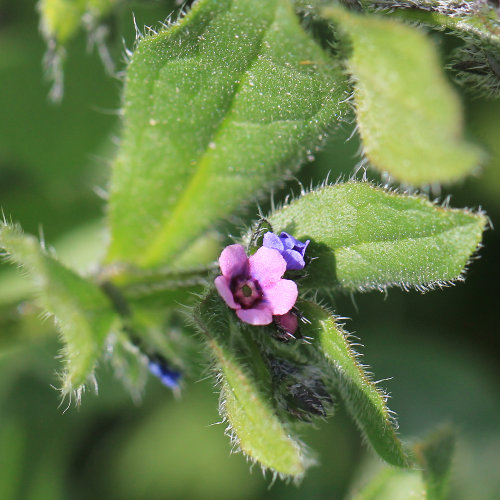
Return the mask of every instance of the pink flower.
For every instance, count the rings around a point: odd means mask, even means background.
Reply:
[[[259,248],[255,254],[248,258],[242,245],[235,244],[227,247],[223,250],[219,258],[219,263],[222,274],[215,279],[215,285],[219,293],[230,308],[234,309],[240,320],[253,325],[266,325],[271,323],[274,315],[285,315],[294,305],[299,294],[295,282],[282,278],[287,266],[286,261],[277,250],[264,247]]]

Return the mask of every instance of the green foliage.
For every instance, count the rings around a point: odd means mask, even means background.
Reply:
[[[363,7],[370,11],[377,10],[410,22],[434,28],[440,31],[446,29],[450,33],[463,40],[463,45],[453,51],[451,69],[455,71],[457,82],[476,92],[496,97],[500,96],[500,28],[499,11],[493,2],[449,2],[430,0],[393,1],[389,0],[378,1],[362,0]]]
[[[65,343],[62,393],[80,396],[86,382],[95,382],[94,369],[103,353],[136,401],[141,399],[148,368],[160,378],[151,385],[151,410],[163,383],[179,393],[178,378],[198,377],[209,357],[220,387],[219,412],[227,423],[232,443],[251,461],[283,478],[301,479],[313,460],[298,437],[332,413],[338,396],[377,456],[399,468],[384,471],[358,498],[387,500],[413,498],[444,500],[453,448],[453,436],[443,431],[407,450],[401,441],[385,394],[370,377],[338,319],[328,307],[305,299],[333,299],[333,292],[385,289],[392,285],[423,290],[461,279],[467,262],[479,245],[487,220],[482,212],[449,209],[422,196],[384,189],[362,181],[323,186],[290,202],[279,189],[304,160],[309,160],[351,107],[346,65],[353,78],[360,130],[368,159],[381,171],[408,185],[436,185],[465,177],[483,157],[480,150],[463,139],[460,103],[443,76],[434,45],[416,29],[369,14],[362,16],[337,7],[320,10],[329,0],[198,0],[184,17],[157,33],[151,28],[138,38],[128,64],[123,104],[124,127],[110,182],[109,252],[103,257],[102,229],[93,223],[67,235],[67,254],[58,251],[59,259],[16,226],[0,223],[0,246],[35,279],[32,288],[4,273],[0,277],[2,346],[20,347],[26,324],[33,307],[18,302],[36,287],[41,307],[55,318]],[[63,212],[67,227],[78,228],[83,220],[96,219],[82,204],[71,213],[61,198],[105,180],[81,175],[93,144],[82,141],[105,136],[92,115],[86,126],[76,111],[103,87],[83,63],[83,54],[74,59],[77,79],[87,74],[86,94],[74,95],[75,112],[55,112],[31,103],[32,74],[9,79],[29,59],[23,45],[0,62],[0,70],[16,92],[2,92],[6,107],[14,110],[0,137],[0,185],[3,205],[19,219],[32,210],[34,188],[18,198],[17,170],[26,168],[33,186],[45,185],[55,213]],[[304,271],[287,271],[284,278],[296,280],[300,297],[291,315],[259,328],[241,322],[213,289],[220,247],[256,216],[255,206],[247,215],[242,210],[273,189],[269,221],[275,233],[285,230],[301,240],[310,239]],[[130,441],[130,419],[125,418],[122,431],[105,440],[104,462],[119,456],[121,498],[141,498],[153,482],[153,496],[162,497],[163,481],[172,496],[172,483],[182,484],[178,456],[194,454],[189,466],[203,471],[208,482],[190,481],[203,497],[233,496],[240,486],[213,496],[204,485],[218,480],[219,457],[206,460],[201,436],[193,436],[183,418],[164,419],[162,415]],[[62,464],[75,463],[63,439],[45,455],[33,450],[48,449],[45,431],[24,432],[13,404],[7,404],[6,448],[0,454],[0,493],[62,498],[67,476],[52,482],[51,470],[66,471]],[[40,0],[42,30],[50,47],[46,59],[56,75],[70,42],[82,27],[105,61],[113,63],[106,48],[104,18],[120,3],[124,17],[114,16],[116,34],[127,30],[119,23],[131,15],[129,4],[115,0]],[[443,2],[410,2],[394,5],[394,15],[462,32],[475,51],[479,49],[492,79],[497,72],[497,13],[491,9],[460,17],[470,2],[454,3],[446,13]],[[361,457],[353,444],[359,434],[341,424],[346,415],[340,410],[334,426],[322,428],[320,452],[341,485],[327,495],[341,496],[346,491]],[[383,355],[403,364],[429,362],[429,349],[409,354],[407,329],[396,325],[400,307],[378,331],[368,321],[369,348],[391,328],[397,341],[381,340],[376,365]],[[0,399],[2,407],[11,383],[22,415],[39,391],[19,396],[8,363],[20,374],[40,356],[14,358],[5,349],[0,356]],[[99,430],[106,427],[102,400],[115,428],[125,413],[114,388],[101,400],[92,399],[83,411],[95,404]],[[418,370],[418,382],[458,379],[446,365],[447,357],[433,349],[442,371]],[[346,162],[336,140],[327,161],[340,175],[352,172],[352,161]],[[14,483],[9,476],[31,476],[31,469],[21,463],[26,453],[43,463],[36,477]],[[404,402],[412,404],[418,391],[409,389],[396,403],[407,433]],[[496,144],[491,120],[480,120],[483,128],[494,152]],[[25,36],[12,27],[7,38],[2,26],[0,46]],[[67,432],[76,448],[86,447],[93,427],[77,443],[73,427]],[[467,326],[471,300],[455,301],[450,310],[467,309]],[[327,169],[307,173],[299,179],[325,179]],[[409,411],[423,428],[430,412]],[[153,479],[164,470],[174,470],[175,482],[166,473],[159,488]],[[390,4],[361,1],[359,7],[370,10]],[[160,458],[169,446],[175,448],[166,468]],[[261,220],[249,253],[267,225]],[[426,329],[415,324],[419,348]],[[346,44],[341,44],[329,21],[333,19]],[[289,333],[283,324],[297,320],[300,326]],[[198,336],[184,316],[193,312]],[[0,14],[15,10],[0,0]],[[64,179],[77,179],[70,194]],[[172,383],[157,373],[172,371]],[[163,0],[163,9],[173,8],[174,0]],[[67,125],[69,116],[76,125],[76,134]],[[117,108],[106,100],[101,109]],[[109,157],[109,146],[97,153]]]
[[[421,475],[418,471],[413,471],[397,469],[391,469],[385,468],[364,488],[352,497],[352,500],[428,500],[425,490]]]
[[[118,331],[110,335],[107,340],[108,348],[113,354],[109,360],[114,370],[116,377],[119,379],[130,394],[134,401],[140,402],[147,378],[147,359],[140,349],[131,342],[127,335],[122,332]]]
[[[323,10],[324,15],[336,21],[351,43],[352,52],[348,60],[348,69],[354,79],[356,109],[358,126],[363,142],[364,153],[373,166],[403,183],[417,186],[429,184],[456,181],[472,171],[481,161],[483,154],[478,148],[463,139],[462,116],[459,100],[443,75],[435,48],[425,35],[413,28],[394,21],[371,16],[359,16],[335,7]]]
[[[451,428],[443,428],[435,432],[424,441],[414,445],[415,457],[418,462],[417,470],[390,469],[386,467],[379,471],[371,481],[353,496],[351,500],[445,500],[446,496],[448,479],[455,442],[455,435]]]
[[[433,0],[421,0],[409,2],[394,2],[384,1],[386,7],[400,9],[394,14],[409,20],[422,21],[442,29],[444,27],[474,36],[491,44],[500,45],[500,34],[498,30],[499,14],[491,3],[483,3],[475,5],[471,2],[441,2]],[[363,1],[364,5],[368,7],[376,2]],[[385,6],[379,3],[378,7]]]
[[[340,119],[347,106],[339,103],[346,98],[345,79],[334,61],[304,32],[287,0],[215,2],[202,0],[179,22],[157,34],[144,37],[138,44],[128,69],[124,103],[124,129],[120,152],[113,168],[110,204],[111,243],[108,260],[129,261],[141,266],[172,265],[185,246],[220,219],[277,182],[284,174],[297,166],[309,150],[322,141],[326,131]]]
[[[121,0],[40,0],[38,7],[41,15],[41,28],[44,35],[47,39],[54,39],[57,43],[66,44],[85,23],[94,22],[105,15]]]
[[[286,231],[301,240],[312,239],[308,254],[313,260],[308,267],[304,285],[313,288],[330,288],[341,287],[348,290],[366,290],[394,285],[422,288],[460,279],[470,256],[478,248],[487,220],[483,214],[437,206],[421,196],[397,194],[361,181],[322,187],[306,194],[279,209],[268,218],[276,232]]]
[[[253,462],[257,462],[265,469],[270,469],[282,476],[301,477],[310,461],[304,455],[303,445],[291,436],[290,432],[278,418],[270,402],[270,379],[265,370],[254,372],[234,354],[234,344],[242,333],[238,323],[229,315],[229,311],[218,296],[211,294],[203,300],[195,316],[198,328],[203,335],[219,371],[218,375],[221,386],[220,412],[229,424],[228,431],[235,445]],[[259,359],[254,359],[252,363],[257,363]]]
[[[220,253],[221,247],[221,236],[219,232],[213,230],[203,234],[198,238],[187,248],[178,257],[174,262],[169,263],[169,267],[176,269],[189,269],[212,264],[217,258]]]
[[[426,500],[444,500],[446,496],[451,465],[456,439],[454,431],[450,428],[444,428],[435,432],[424,441],[414,446],[415,454],[417,459],[423,470],[423,476],[425,480],[427,493]]]
[[[38,7],[40,14],[40,29],[47,43],[47,49],[44,59],[45,70],[47,79],[53,84],[49,94],[52,101],[57,102],[61,101],[64,93],[64,74],[63,67],[66,54],[66,48],[81,28],[85,28],[88,33],[88,43],[90,47],[96,45],[103,64],[110,74],[114,72],[114,64],[105,42],[109,31],[100,23],[121,0],[39,0]]]
[[[404,467],[409,467],[409,459],[401,443],[396,434],[395,422],[386,404],[387,396],[373,383],[361,364],[356,360],[357,356],[350,343],[347,335],[334,317],[330,313],[314,303],[308,302],[302,302],[299,307],[311,322],[304,325],[303,330],[326,359],[335,372],[338,388],[350,414],[355,420],[362,431],[366,439],[381,458],[393,465]]]
[[[500,190],[500,141],[497,140],[500,135],[500,122],[497,118],[500,114],[500,100],[486,99],[481,100],[474,100],[471,104],[469,112],[470,120],[470,127],[481,140],[487,149],[489,156],[488,163],[485,167],[481,176],[474,180],[473,188],[477,195],[492,203],[496,207],[500,207],[498,193]]]
[[[49,314],[54,316],[65,345],[64,350],[65,369],[62,375],[62,394],[66,395],[74,391],[78,401],[86,382],[93,379],[94,368],[99,357],[106,337],[115,319],[115,315],[106,296],[97,286],[81,277],[61,264],[41,247],[39,243],[34,237],[23,234],[19,227],[2,223],[0,227],[0,247],[6,251],[9,259],[23,267],[33,278],[41,307]]]
[[[62,237],[57,240],[54,245],[59,261],[68,267],[83,272],[97,264],[102,256],[103,252],[102,240],[104,229],[102,221],[94,221],[69,231]],[[27,299],[34,294],[34,287],[32,283],[14,269],[7,268],[0,275],[0,306],[15,304]]]

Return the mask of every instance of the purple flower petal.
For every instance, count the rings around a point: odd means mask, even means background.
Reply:
[[[278,282],[286,270],[286,263],[283,257],[277,250],[264,247],[260,247],[256,253],[249,258],[249,274],[258,281],[262,289],[264,289],[273,285]]]
[[[264,289],[264,299],[268,304],[272,311],[273,315],[284,315],[293,307],[297,299],[298,291],[296,283],[290,280],[281,280],[269,288]]]
[[[294,237],[289,234],[285,232],[281,232],[279,238],[282,242],[285,249],[290,250],[288,249],[293,249],[298,241]]]
[[[281,232],[279,237],[275,234],[271,232],[267,232],[264,236],[263,243],[263,247],[275,249],[283,256],[287,264],[287,270],[302,270],[305,266],[304,255],[307,247],[310,241],[302,242],[285,232]]]
[[[234,244],[227,247],[223,250],[219,258],[219,263],[222,274],[229,280],[233,277],[247,273],[248,259],[244,247],[238,244]]]
[[[295,249],[299,251],[303,256],[310,242],[310,240],[306,240],[305,242],[301,242],[297,240],[297,245],[296,243]]]
[[[285,232],[282,232],[279,237],[283,241],[286,248],[293,249],[299,251],[303,255],[307,246],[311,240],[304,242],[298,240],[291,235]]]
[[[223,299],[230,308],[235,309],[239,309],[241,308],[240,304],[236,303],[233,297],[233,293],[231,292],[227,278],[223,276],[218,276],[214,281],[215,286],[218,292]]]
[[[285,249],[284,245],[281,239],[275,234],[271,232],[268,232],[264,234],[262,246],[269,248],[275,249],[282,253]]]
[[[287,264],[287,270],[302,270],[305,266],[305,262],[303,256],[298,251],[294,250],[287,250],[283,255],[284,258]]]
[[[240,320],[246,323],[257,326],[258,325],[266,325],[272,323],[272,313],[269,305],[264,303],[260,303],[259,305],[251,309],[240,309],[236,311],[236,313]]]

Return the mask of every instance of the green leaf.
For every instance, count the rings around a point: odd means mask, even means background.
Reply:
[[[209,231],[196,239],[184,250],[170,267],[177,269],[188,269],[211,264],[217,259],[221,251],[221,235],[215,231]]]
[[[197,325],[204,336],[219,371],[219,379],[221,383],[221,414],[229,424],[228,430],[233,442],[251,460],[258,463],[264,468],[273,470],[281,476],[301,477],[310,461],[305,456],[300,442],[292,437],[288,428],[279,420],[271,403],[269,374],[265,375],[264,371],[256,373],[250,369],[248,365],[240,360],[235,351],[234,341],[243,336],[238,323],[230,317],[230,311],[214,293],[203,300],[195,316]]]
[[[105,250],[103,246],[104,234],[105,228],[102,220],[87,223],[70,231],[62,236],[53,244],[60,261],[68,267],[83,272],[90,268],[95,267],[101,260]],[[34,286],[26,277],[21,275],[14,269],[7,268],[0,273],[0,306],[15,304],[32,296],[34,290]]]
[[[420,472],[411,470],[384,468],[366,487],[352,497],[352,500],[428,500]]]
[[[452,62],[449,68],[455,71],[455,79],[458,83],[467,87],[474,92],[475,98],[479,94],[498,97],[500,93],[500,75],[498,70],[500,62],[500,11],[490,2],[444,2],[433,0],[421,0],[417,2],[384,1],[382,6],[378,1],[363,0],[362,4],[369,11],[384,9],[384,14],[397,17],[413,24],[417,23],[441,31],[446,28],[449,34],[453,34],[463,40],[463,44],[453,51],[451,55]]]
[[[446,427],[435,432],[424,441],[414,446],[416,458],[423,469],[423,476],[426,484],[427,494],[426,500],[445,500],[453,453],[455,446],[455,434],[452,428]]]
[[[349,412],[356,422],[366,438],[377,454],[390,464],[402,467],[408,467],[409,459],[396,433],[394,419],[386,404],[387,397],[372,381],[356,358],[357,355],[348,341],[348,336],[330,313],[314,303],[302,301],[298,307],[310,323],[302,325],[305,335],[311,337],[313,343],[321,352],[334,369],[339,390]]]
[[[183,373],[191,372],[194,366],[200,364],[201,359],[199,350],[200,344],[194,337],[193,332],[187,330],[179,315],[174,312],[174,308],[177,304],[169,304],[165,307],[156,309],[149,307],[141,307],[134,305],[132,312],[131,326],[135,337],[139,340],[142,352],[149,354],[159,355],[165,358],[171,368]]]
[[[444,500],[446,496],[447,484],[455,442],[455,435],[451,428],[446,427],[435,432],[424,441],[414,446],[415,455],[421,470],[383,469],[360,491],[351,500]]]
[[[60,263],[42,247],[33,236],[23,234],[19,227],[1,223],[0,228],[0,247],[5,249],[10,260],[26,269],[35,282],[40,304],[45,311],[54,316],[65,345],[63,353],[65,368],[62,377],[62,393],[66,395],[74,391],[78,402],[87,380],[95,381],[93,373],[97,361],[101,353],[105,339],[115,319],[115,315],[106,296],[97,286],[81,277]]]
[[[353,14],[338,8],[330,8],[322,10],[325,16],[337,22],[351,42],[352,51],[347,64],[355,83],[355,98],[358,126],[363,142],[364,153],[373,166],[401,182],[412,185],[421,185],[456,181],[471,172],[482,160],[483,154],[480,149],[464,140],[462,126],[463,119],[459,100],[444,76],[435,48],[423,33],[414,28],[389,19],[384,19],[371,15],[362,16]]]
[[[155,35],[145,37],[139,43],[128,68],[124,102],[124,128],[121,148],[113,169],[110,200],[111,244],[107,261],[129,261],[141,266],[173,265],[186,246],[221,218],[228,217],[246,201],[267,190],[304,159],[309,150],[321,143],[327,130],[339,120],[346,109],[346,92],[345,77],[335,63],[303,30],[288,0],[200,0],[181,21]]]
[[[437,206],[422,196],[398,194],[363,182],[350,182],[324,187],[306,194],[275,212],[268,218],[275,232],[286,231],[301,240],[312,239],[307,251],[309,257],[314,258],[306,268],[307,276],[303,281],[303,287],[326,289],[340,286],[348,290],[382,289],[388,286],[427,288],[463,278],[463,271],[471,255],[478,248],[487,220],[485,214]]]

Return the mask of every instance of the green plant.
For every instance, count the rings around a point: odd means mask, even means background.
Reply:
[[[331,414],[338,400],[343,403],[374,451],[385,461],[402,469],[385,474],[359,498],[390,498],[386,489],[397,482],[423,484],[429,499],[443,498],[453,447],[451,433],[443,431],[413,448],[400,441],[386,395],[362,366],[333,301],[336,294],[381,290],[394,286],[424,291],[462,280],[467,265],[479,247],[488,219],[481,210],[451,209],[446,202],[430,201],[426,193],[470,175],[485,161],[486,153],[464,135],[461,102],[444,73],[436,48],[427,33],[405,21],[449,30],[468,44],[455,50],[453,66],[461,83],[494,94],[498,89],[498,14],[493,6],[444,8],[441,2],[361,2],[356,12],[331,2],[294,3],[289,0],[200,0],[175,22],[140,34],[128,59],[122,103],[123,124],[119,148],[112,167],[107,214],[108,247],[92,272],[82,274],[61,263],[54,254],[5,218],[0,227],[0,245],[10,260],[26,269],[33,278],[40,308],[54,317],[64,345],[61,395],[80,402],[85,387],[95,385],[94,369],[107,351],[123,383],[135,394],[140,393],[148,364],[165,383],[176,388],[179,373],[196,374],[200,360],[198,345],[204,345],[203,362],[212,365],[221,392],[220,409],[234,445],[253,461],[283,477],[300,479],[314,460],[296,433],[305,425]],[[283,339],[276,321],[257,326],[242,322],[217,294],[212,282],[219,272],[214,260],[242,224],[235,217],[245,220],[239,241],[253,255],[261,245],[264,232],[286,232],[301,241],[309,240],[304,271],[289,271],[285,277],[298,283],[299,298],[293,311],[301,326]],[[279,189],[342,125],[355,120],[362,141],[364,166],[375,169],[345,182],[325,182],[287,197]],[[65,45],[82,23],[96,30],[102,17],[126,6],[118,2],[63,2],[73,13],[71,19],[52,2],[40,2],[43,31],[60,66]],[[480,75],[465,64],[472,56],[485,61]],[[271,208],[258,213],[254,201],[264,202],[277,189]],[[182,335],[168,335],[168,325],[179,325]],[[321,40],[315,38],[316,29],[325,32]],[[380,172],[385,185],[375,179]]]

